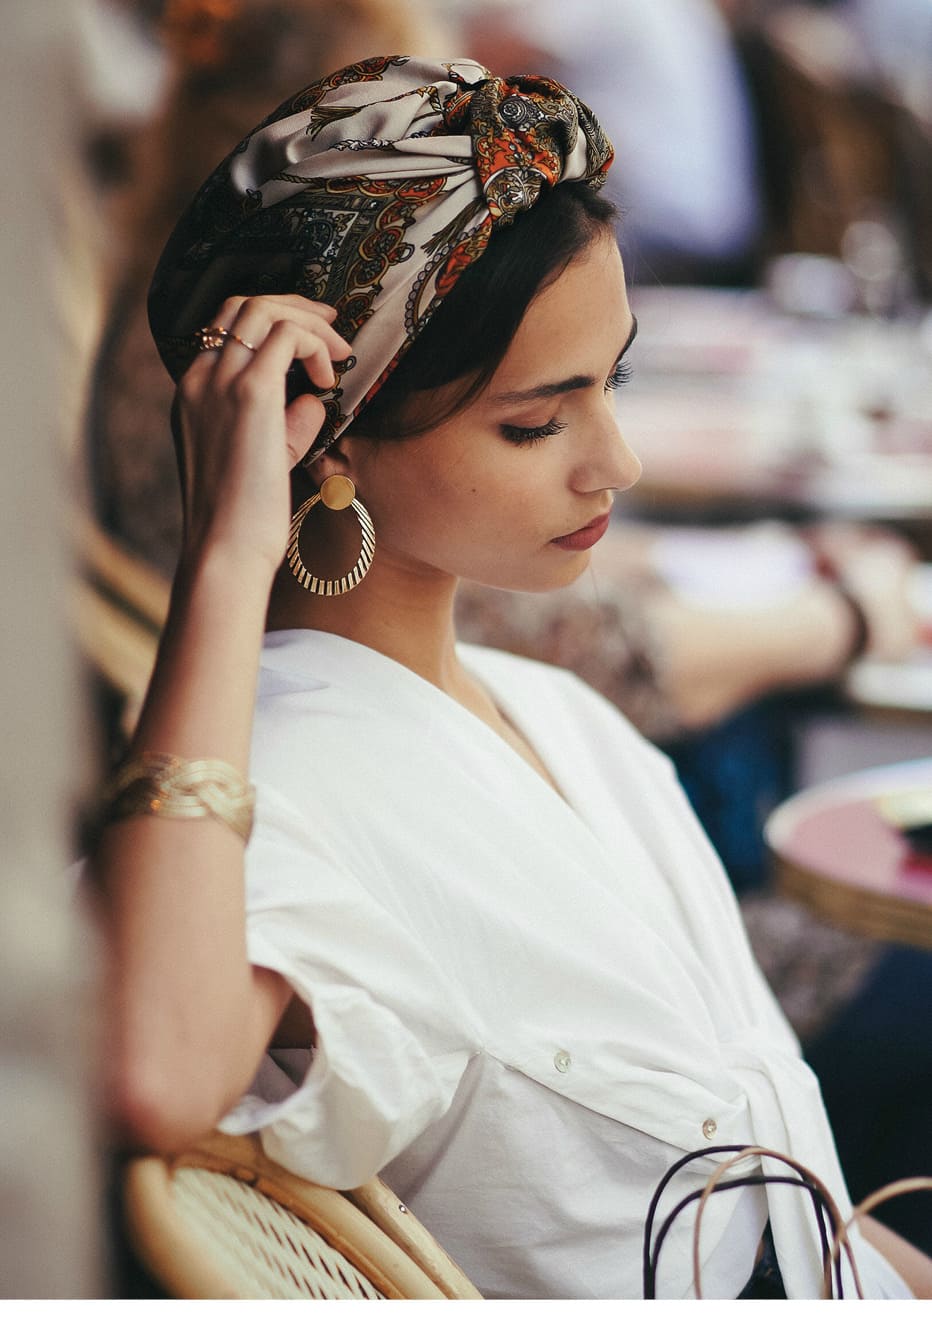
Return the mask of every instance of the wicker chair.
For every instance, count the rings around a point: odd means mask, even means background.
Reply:
[[[129,1162],[125,1177],[124,1204],[129,1242],[144,1266],[171,1297],[186,1299],[480,1299],[479,1293],[419,1222],[378,1179],[347,1193],[316,1186],[284,1170],[265,1155],[256,1137],[234,1137],[215,1133],[178,1158],[138,1157]]]

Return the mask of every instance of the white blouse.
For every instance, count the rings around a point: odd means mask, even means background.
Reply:
[[[343,1189],[380,1172],[489,1297],[637,1298],[641,1293],[641,1238],[650,1195],[672,1162],[709,1144],[760,1144],[791,1155],[822,1177],[845,1213],[850,1206],[817,1085],[749,950],[731,888],[665,760],[603,699],[566,672],[485,649],[461,647],[461,658],[539,755],[562,792],[558,794],[497,734],[446,694],[393,660],[334,634],[294,630],[268,635],[260,680],[251,774],[258,785],[257,825],[247,855],[248,944],[251,962],[279,971],[312,1009],[318,1040],[315,1053],[284,1053],[264,1067],[253,1089],[223,1122],[228,1131],[260,1129],[267,1152],[300,1175]],[[769,1185],[713,1196],[702,1221],[703,1294],[734,1297],[746,1280],[768,1215],[789,1296],[817,1296],[821,1282],[819,1244],[807,1195]],[[658,1295],[691,1295],[691,1215],[677,1220],[660,1257]],[[909,1295],[889,1265],[858,1236],[856,1250],[866,1295]],[[702,1158],[672,1181],[660,1213],[703,1184],[718,1159]],[[754,1158],[729,1175],[757,1170]]]

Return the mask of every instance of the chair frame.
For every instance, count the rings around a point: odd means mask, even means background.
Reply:
[[[377,1177],[354,1191],[342,1192],[315,1185],[287,1171],[265,1154],[257,1136],[230,1136],[216,1132],[177,1157],[143,1156],[129,1161],[124,1182],[126,1224],[131,1245],[146,1269],[175,1298],[203,1299],[256,1298],[255,1292],[219,1264],[203,1231],[186,1221],[174,1195],[173,1178],[180,1169],[196,1168],[223,1175],[257,1191],[298,1218],[342,1256],[386,1299],[482,1299],[472,1283],[410,1212]]]

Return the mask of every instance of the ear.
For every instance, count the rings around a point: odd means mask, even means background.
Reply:
[[[331,447],[304,469],[314,484],[319,488],[321,483],[328,477],[338,475],[349,477],[358,485],[358,465],[357,461],[359,442],[344,432]]]

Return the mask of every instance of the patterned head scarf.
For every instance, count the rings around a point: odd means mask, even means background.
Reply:
[[[471,60],[440,63],[405,57],[378,57],[358,63],[316,83],[284,103],[237,148],[206,181],[179,222],[160,260],[149,295],[150,324],[163,362],[177,379],[196,353],[194,331],[211,320],[227,295],[294,292],[337,307],[336,329],[353,345],[353,355],[335,366],[336,384],[325,392],[309,386],[325,403],[326,419],[305,464],[326,450],[376,393],[464,269],[484,251],[491,233],[534,204],[544,188],[575,179],[600,188],[613,157],[612,147],[588,108],[556,81],[536,75],[499,79]]]

